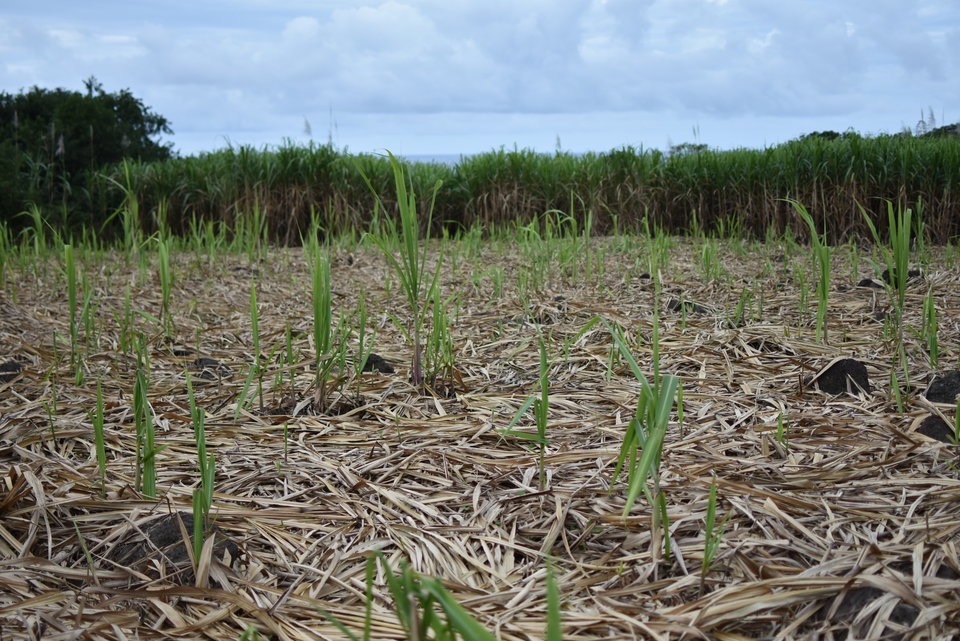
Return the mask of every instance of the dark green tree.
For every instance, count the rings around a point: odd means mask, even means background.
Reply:
[[[18,227],[17,216],[30,202],[39,204],[50,219],[78,224],[94,222],[105,213],[102,209],[106,205],[96,191],[92,178],[99,169],[127,158],[143,161],[163,160],[172,156],[172,143],[160,141],[161,135],[173,133],[166,118],[155,113],[127,89],[108,94],[93,76],[84,81],[85,92],[34,87],[18,94],[0,93],[0,220],[12,221]]]

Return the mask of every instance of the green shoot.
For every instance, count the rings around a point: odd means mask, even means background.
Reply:
[[[563,641],[561,613],[561,598],[552,564],[548,560],[547,569],[547,585],[546,589],[547,603],[547,620],[545,634],[546,641]]]
[[[193,491],[192,504],[194,520],[193,525],[193,551],[195,564],[199,562],[205,541],[206,535],[211,525],[210,520],[215,472],[215,459],[213,454],[207,454],[205,435],[205,411],[197,405],[189,371],[186,375],[186,382],[190,412],[193,425],[197,455],[198,467],[201,482],[199,487]]]
[[[669,518],[666,500],[666,495],[661,489],[656,494],[656,503],[653,515],[653,527],[654,531],[659,530],[660,534],[663,538],[663,555],[669,558],[671,554],[671,549],[672,541],[669,529]]]
[[[248,406],[252,399],[250,395],[250,391],[253,386],[254,382],[257,377],[257,366],[251,365],[237,401],[234,413],[234,421],[238,420],[240,415]]]
[[[162,237],[158,237],[157,242],[159,266],[159,273],[161,288],[161,308],[160,317],[163,323],[165,337],[169,338],[172,334],[173,326],[170,309],[170,305],[172,282],[172,273],[170,267],[169,247],[166,239]]]
[[[885,283],[893,293],[893,299],[898,315],[897,322],[901,319],[905,301],[906,288],[909,275],[910,240],[912,227],[912,212],[910,208],[904,209],[898,206],[895,214],[892,202],[887,201],[889,247],[883,244],[872,219],[863,206],[858,204],[861,213],[878,248],[880,248],[887,268]]]
[[[932,288],[930,288],[923,301],[923,314],[921,335],[927,346],[927,351],[931,367],[935,369],[938,367],[939,346],[938,345],[938,321],[935,300],[933,296]]]
[[[81,314],[80,314],[85,333],[85,344],[88,349],[91,344],[99,346],[99,340],[100,336],[97,324],[96,305],[93,300],[93,289],[87,285],[85,273],[82,281],[85,294]]]
[[[313,245],[312,281],[313,323],[314,344],[316,355],[317,372],[321,369],[320,365],[330,349],[332,314],[332,306],[330,284],[329,255],[317,244]]]
[[[788,447],[788,435],[786,421],[782,412],[779,412],[777,419],[776,439],[781,446]]]
[[[251,287],[250,308],[251,329],[253,348],[253,360],[243,387],[240,393],[234,414],[234,420],[238,419],[240,414],[247,406],[250,396],[250,390],[256,379],[258,386],[258,396],[261,409],[263,408],[263,388],[262,383],[263,371],[261,366],[259,320],[259,313],[256,294],[256,286],[254,282]]]
[[[34,273],[39,278],[41,266],[45,270],[46,263],[41,258],[46,252],[48,245],[46,234],[46,229],[51,226],[46,221],[40,208],[37,204],[31,203],[26,211],[21,212],[19,216],[26,217],[30,219],[32,226],[23,232],[25,234],[29,233],[29,240],[32,241],[34,259],[33,263]]]
[[[669,418],[679,387],[679,378],[674,375],[659,375],[657,333],[654,334],[654,361],[655,372],[654,385],[650,384],[640,369],[624,337],[621,329],[604,321],[608,328],[620,353],[628,364],[641,386],[635,414],[629,423],[614,472],[612,484],[626,467],[628,480],[628,493],[623,512],[624,518],[628,515],[640,493],[645,494],[652,507],[655,503],[654,494],[659,494],[659,467]],[[652,494],[647,482],[652,478],[654,482],[654,491]]]
[[[435,639],[447,641],[458,639],[465,641],[495,641],[496,637],[487,630],[455,600],[438,579],[419,576],[405,561],[400,561],[400,570],[395,574],[381,551],[367,558],[364,628],[362,636],[357,636],[328,612],[322,612],[332,623],[352,641],[370,641],[372,632],[373,583],[378,562],[382,569],[386,580],[388,591],[393,600],[393,609],[402,628],[406,639]],[[548,641],[555,641],[551,635]]]
[[[334,364],[336,354],[333,353],[332,304],[329,255],[316,240],[316,234],[312,233],[310,242],[312,258],[313,308],[313,328],[316,359],[316,380],[318,405],[322,408],[326,403],[328,378]]]
[[[42,402],[42,406],[46,412],[52,436],[56,438],[56,421],[58,414],[58,387],[56,378],[52,377],[50,380],[51,386],[51,400],[48,402]]]
[[[849,253],[849,259],[851,275],[851,279],[855,282],[859,279],[860,249],[857,243],[853,241],[848,243]]]
[[[263,409],[262,383],[263,375],[263,368],[261,362],[260,340],[259,317],[259,309],[257,301],[257,291],[256,282],[251,283],[250,311],[252,340],[253,352],[253,369],[256,373],[258,384],[260,409]]]
[[[803,205],[794,200],[788,200],[809,228],[811,236],[813,258],[819,268],[819,276],[817,288],[818,306],[816,321],[816,338],[818,342],[827,343],[827,324],[826,319],[827,315],[830,273],[831,250],[826,241],[826,233],[821,237],[818,232],[813,218]]]
[[[69,316],[69,326],[71,345],[71,357],[70,362],[72,367],[77,367],[79,358],[78,353],[77,293],[77,279],[75,259],[72,245],[66,243],[63,248],[66,277],[67,281]],[[80,385],[82,381],[76,383]]]
[[[97,463],[100,480],[101,492],[105,491],[106,461],[106,456],[104,426],[104,404],[101,383],[98,379],[97,384],[97,393],[95,409],[90,415],[94,431],[94,438]]]
[[[436,386],[437,379],[442,376],[452,380],[456,367],[453,351],[454,349],[453,341],[449,328],[449,320],[447,310],[450,300],[442,300],[439,287],[434,287],[432,291],[432,322],[425,349],[425,374],[432,386]]]
[[[375,337],[375,333],[367,339],[367,315],[366,296],[365,292],[361,289],[359,296],[356,313],[357,319],[357,333],[358,345],[355,364],[355,371],[359,383],[359,374],[363,372],[372,349],[372,344]]]
[[[239,637],[239,641],[260,641],[263,639],[260,635],[256,626],[250,623],[244,630]]]
[[[897,375],[896,369],[891,369],[890,374],[890,382],[891,392],[893,396],[898,413],[902,413],[904,410],[904,405],[899,378]]]
[[[749,305],[751,305],[753,297],[751,291],[743,287],[732,317],[729,322],[729,325],[733,328],[742,327],[746,322],[746,313]]]
[[[401,236],[397,237],[396,225],[387,225],[388,233],[371,236],[383,253],[388,263],[396,274],[412,311],[413,352],[410,379],[413,384],[419,386],[423,384],[425,379],[421,359],[421,338],[425,315],[424,294],[431,291],[437,281],[442,263],[442,253],[439,260],[431,283],[426,283],[426,247],[421,250],[419,239],[419,224],[416,199],[412,184],[405,175],[402,164],[392,153],[388,152],[393,173],[400,216]],[[426,229],[431,229],[433,211],[441,181],[434,184],[427,214]],[[373,187],[369,177],[360,170],[368,187],[374,194],[381,209],[385,209],[380,196]],[[399,259],[394,255],[393,248],[400,246]]]
[[[139,247],[141,238],[139,201],[137,193],[133,186],[133,175],[131,165],[128,160],[123,160],[123,184],[112,178],[107,179],[122,191],[124,199],[120,206],[104,221],[101,231],[116,217],[120,217],[123,231],[123,244],[125,252],[128,258],[132,257],[134,250]]]
[[[676,407],[677,422],[680,428],[681,435],[685,434],[684,421],[684,404],[683,387],[679,386],[677,390]]]
[[[705,521],[705,533],[704,552],[701,567],[700,586],[703,593],[705,579],[712,566],[721,542],[726,523],[732,513],[728,512],[722,521],[717,525],[716,520],[717,496],[717,482],[714,478],[709,490],[707,510]]]
[[[257,198],[254,204],[248,220],[240,219],[246,223],[240,236],[242,244],[245,248],[248,256],[248,260],[252,263],[266,255],[268,231],[266,214]]]
[[[131,291],[129,285],[125,290],[123,305],[123,311],[121,315],[115,317],[118,327],[118,339],[121,352],[125,355],[129,355],[133,350],[133,333],[134,314],[131,301]]]
[[[539,335],[538,339],[540,358],[539,378],[540,388],[540,398],[535,401],[534,410],[540,454],[539,459],[539,483],[541,490],[545,487],[544,457],[547,442],[546,430],[549,407],[549,374],[550,364],[547,357],[546,349],[543,337]]]
[[[136,466],[137,464],[136,487],[147,497],[156,499],[156,456],[159,451],[156,445],[154,424],[148,398],[149,368],[144,341],[141,335],[139,342],[137,357],[137,370],[134,387],[134,416],[136,429],[137,451]]]
[[[539,381],[539,395],[533,394],[520,406],[507,427],[502,433],[508,435],[534,442],[539,450],[539,468],[538,481],[541,492],[545,487],[545,449],[548,442],[546,431],[549,407],[549,372],[550,366],[543,337],[539,335],[538,340],[540,358]],[[537,433],[533,434],[513,429],[519,422],[522,416],[531,406],[533,407]]]
[[[723,269],[718,257],[718,244],[716,239],[712,238],[703,238],[700,253],[700,264],[706,281],[715,281],[720,279],[723,275]]]

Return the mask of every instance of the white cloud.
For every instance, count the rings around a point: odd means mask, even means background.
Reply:
[[[300,134],[305,116],[321,131],[331,108],[344,123],[343,132],[384,122],[383,137],[400,122],[386,113],[453,122],[457,112],[502,136],[483,114],[533,114],[534,122],[563,113],[573,127],[587,128],[584,122],[614,122],[609,113],[636,114],[619,122],[678,122],[686,132],[699,120],[738,122],[748,117],[782,119],[846,117],[848,127],[874,114],[903,119],[928,104],[938,108],[960,103],[957,67],[960,60],[960,11],[951,0],[904,3],[899,0],[812,0],[803,4],[748,0],[495,0],[452,3],[442,0],[388,0],[327,2],[244,0],[132,5],[121,14],[108,2],[73,3],[43,1],[0,10],[0,86],[8,92],[35,85],[80,88],[82,79],[95,74],[107,90],[128,87],[172,121],[177,132],[208,131],[211,137],[258,131],[265,143]],[[404,118],[402,127],[437,145],[427,126],[414,127]],[[501,116],[507,125],[530,127],[530,120]],[[508,138],[490,144],[511,144]]]
[[[65,49],[78,49],[85,44],[86,39],[82,33],[76,30],[58,29],[52,29],[47,33],[56,44]]]
[[[747,51],[752,55],[764,55],[767,50],[774,44],[774,40],[780,33],[779,29],[773,28],[761,37],[753,37],[748,40]]]
[[[307,16],[298,16],[287,23],[282,32],[282,39],[291,41],[295,43],[308,44],[320,35],[321,29],[320,23],[316,18]]]

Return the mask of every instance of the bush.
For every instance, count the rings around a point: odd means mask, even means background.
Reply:
[[[106,93],[101,84],[92,77],[84,81],[85,93],[60,88],[52,90],[36,87],[16,95],[0,92],[0,221],[8,221],[14,228],[23,224],[16,217],[31,202],[40,206],[48,218],[56,211],[56,218],[72,226],[98,222],[92,219],[107,206],[104,195],[91,188],[90,177],[104,167],[130,157],[147,162],[172,158],[172,144],[159,142],[160,135],[173,133],[167,119],[154,113],[127,89],[114,93]]]

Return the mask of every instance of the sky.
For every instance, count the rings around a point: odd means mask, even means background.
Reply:
[[[854,129],[865,134],[894,133],[933,120],[937,124],[960,122],[960,4],[955,0],[577,0],[324,0],[171,0],[160,2],[5,0],[0,7],[0,91],[14,93],[34,87],[84,90],[83,80],[94,75],[108,93],[127,89],[170,122],[175,134],[165,138],[184,156],[232,145],[270,146],[329,142],[353,152],[392,152],[409,156],[468,154],[515,146],[543,151],[604,151],[625,146],[666,149],[680,143],[704,144],[713,148],[768,147],[813,131]]]

